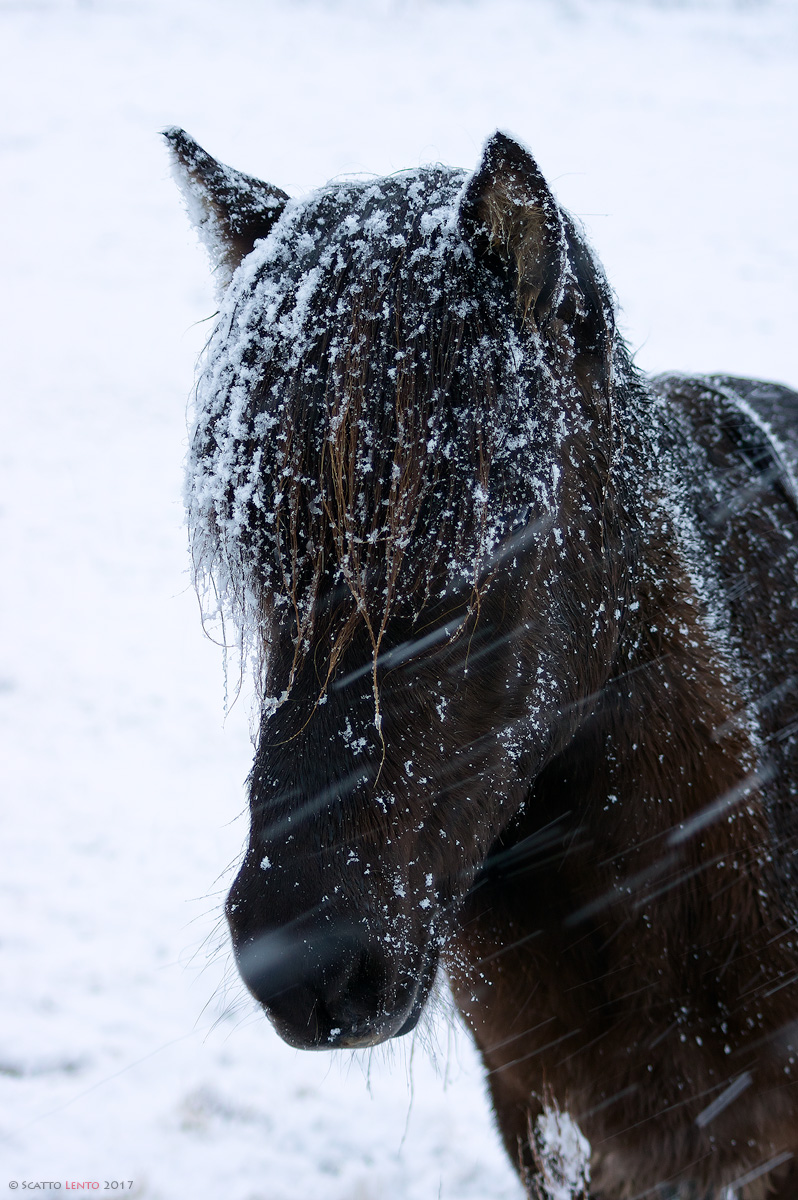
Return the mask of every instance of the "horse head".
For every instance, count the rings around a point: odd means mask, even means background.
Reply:
[[[386,178],[333,183],[300,201],[215,162],[182,131],[167,132],[178,177],[221,283],[222,305],[200,376],[188,471],[188,511],[195,565],[214,585],[260,662],[265,685],[255,761],[249,778],[250,844],[228,899],[227,913],[241,975],[288,1042],[305,1047],[364,1046],[409,1031],[420,1015],[462,898],[475,886],[492,849],[524,804],[530,781],[565,743],[606,677],[615,654],[628,557],[619,541],[614,384],[621,347],[615,335],[612,302],[602,272],[526,150],[504,134],[493,135],[473,175],[434,166]]]

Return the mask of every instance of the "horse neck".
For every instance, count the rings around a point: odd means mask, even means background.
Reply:
[[[712,891],[729,889],[723,907],[737,896],[750,929],[761,926],[769,828],[762,788],[765,781],[755,725],[740,718],[748,700],[729,636],[720,591],[692,561],[693,536],[685,540],[674,531],[671,537],[658,541],[655,559],[642,565],[630,616],[619,642],[614,668],[603,690],[598,707],[577,738],[578,753],[593,764],[593,777],[588,784],[591,836],[619,878],[652,871],[646,890],[654,891],[670,869],[696,873],[708,889],[706,872],[714,872]],[[680,887],[666,899],[678,903],[678,893],[693,894]]]

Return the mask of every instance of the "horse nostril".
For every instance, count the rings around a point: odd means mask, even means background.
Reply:
[[[280,929],[263,934],[247,937],[236,944],[236,956],[239,970],[245,982],[257,999],[266,1004],[286,990],[301,986],[323,991],[328,979],[335,980],[343,974],[340,987],[345,986],[345,978],[350,972],[360,952],[360,944],[351,937],[340,932],[322,930],[309,933]]]
[[[349,933],[316,931],[311,935],[298,936],[280,930],[249,938],[237,945],[236,954],[239,970],[249,990],[268,1011],[282,1036],[293,1044],[305,1047],[374,1042],[392,1034],[395,1022],[389,1018],[389,1011],[398,1006],[403,1012],[405,1005],[398,995],[406,990],[391,985],[390,963],[382,950]]]
[[[266,1006],[282,993],[294,987],[307,973],[302,939],[296,939],[279,930],[254,937],[250,936],[237,944],[235,949],[238,969],[246,985],[258,1001]]]

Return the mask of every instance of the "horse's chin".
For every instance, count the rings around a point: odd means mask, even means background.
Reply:
[[[266,1011],[273,1026],[283,1041],[295,1049],[304,1050],[329,1051],[339,1049],[365,1049],[375,1047],[388,1041],[393,1037],[398,1036],[399,1032],[391,1022],[377,1021],[364,1023],[362,1028],[358,1026],[348,1030],[333,1027],[326,1034],[319,1032],[314,1035],[309,1035],[304,1031],[300,1032],[272,1014]]]

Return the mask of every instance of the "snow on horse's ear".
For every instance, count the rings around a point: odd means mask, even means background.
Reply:
[[[466,186],[460,206],[460,228],[478,255],[497,257],[515,267],[515,282],[519,305],[526,319],[543,317],[548,310],[555,308],[560,298],[566,262],[566,242],[559,208],[532,156],[517,141],[498,131],[487,141],[481,162]]]
[[[169,145],[175,179],[183,196],[191,219],[208,252],[215,275],[217,290],[220,296],[228,285],[236,268],[252,249],[257,240],[266,237],[282,212],[288,195],[279,189],[216,161],[182,129],[171,127],[163,133]]]

